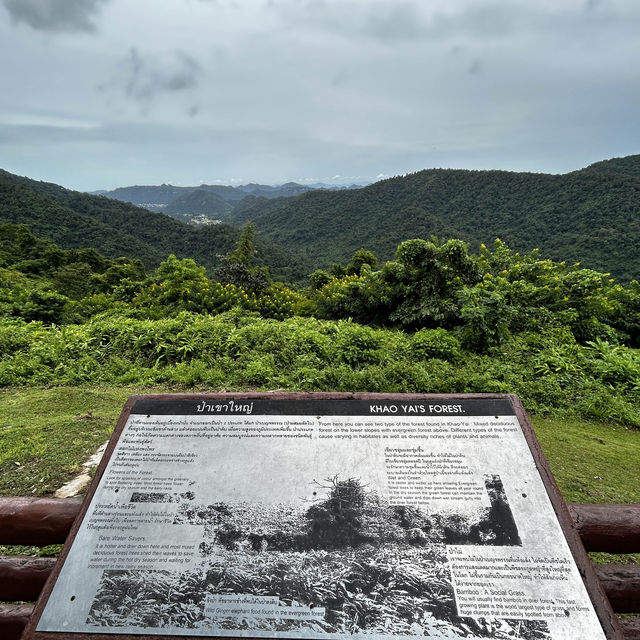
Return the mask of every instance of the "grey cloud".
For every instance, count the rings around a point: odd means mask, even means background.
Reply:
[[[125,92],[128,97],[133,97],[140,94],[140,92],[137,88],[140,83],[139,79],[142,73],[143,63],[137,49],[136,48],[132,48],[129,55],[124,64],[128,68],[128,72],[125,87]]]
[[[575,27],[575,22],[585,10],[592,11],[606,6],[604,0],[584,0],[584,7],[568,7],[561,4],[553,8],[531,4],[513,3],[502,3],[495,0],[479,0],[453,11],[444,12],[431,9],[430,3],[400,2],[391,3],[377,1],[364,4],[350,0],[343,2],[300,2],[295,4],[285,3],[273,5],[284,25],[306,29],[323,31],[349,39],[360,38],[390,45],[412,42],[418,40],[433,42],[462,38],[470,38],[485,42],[490,38],[499,38],[526,33],[566,33],[567,28]],[[632,3],[623,7],[612,20],[621,25],[638,18],[638,10]]]
[[[404,2],[398,2],[391,5],[379,2],[375,2],[365,6],[350,2],[340,3],[312,2],[300,3],[292,6],[288,3],[267,5],[278,11],[283,22],[324,30],[350,37],[354,35],[390,43],[402,40],[419,38],[423,33],[425,26],[421,16],[415,4]]]
[[[536,13],[535,9],[496,4],[490,2],[475,4],[458,13],[445,16],[441,14],[436,15],[430,27],[431,35],[444,37],[451,36],[468,35],[480,37],[498,37],[512,33],[528,23],[533,22],[539,22],[540,16],[545,13]]]
[[[133,0],[85,1],[73,28],[100,27],[101,38],[76,37],[73,46],[44,37],[21,16],[37,5],[61,12],[80,5],[73,0],[0,0],[0,47],[8,60],[12,52],[21,51],[15,65],[7,66],[0,98],[0,146],[7,169],[73,186],[99,187],[135,182],[179,180],[186,184],[242,176],[248,181],[274,182],[306,174],[318,176],[391,174],[432,166],[556,171],[574,169],[600,158],[636,152],[640,129],[636,105],[640,102],[640,86],[633,63],[640,54],[640,4],[633,0],[575,0],[570,3],[485,0],[464,0],[448,3],[401,0],[281,0],[240,3],[247,9],[232,11],[231,0],[170,2],[150,15],[148,4]],[[30,114],[35,104],[53,113]],[[11,28],[8,7],[20,27]]]
[[[470,65],[468,69],[469,74],[474,75],[475,75],[479,74],[482,70],[482,65],[480,61],[478,60],[474,60]]]
[[[101,6],[110,0],[2,0],[4,6],[8,11],[13,21],[18,23],[22,22],[36,30],[54,32],[91,32],[95,30],[94,18]]]
[[[369,16],[364,25],[364,32],[376,38],[383,40],[395,41],[415,38],[420,36],[424,31],[424,26],[418,11],[414,5],[406,4],[397,4],[384,11],[379,10]]]
[[[124,90],[127,97],[146,105],[152,102],[158,94],[186,91],[195,88],[198,84],[202,69],[195,59],[183,52],[179,51],[161,58],[142,55],[134,46],[124,62]]]
[[[343,86],[347,84],[351,78],[351,75],[344,70],[340,70],[332,76],[331,82],[332,86],[337,87]]]

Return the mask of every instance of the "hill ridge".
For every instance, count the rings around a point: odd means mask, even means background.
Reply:
[[[210,269],[216,267],[218,255],[231,252],[240,235],[240,230],[227,224],[211,225],[201,228],[193,227],[168,216],[103,196],[96,196],[70,190],[53,183],[41,182],[14,175],[4,170],[0,170],[0,221],[27,225],[34,235],[44,239],[49,238],[65,249],[92,247],[108,258],[124,256],[140,258],[148,267],[156,266],[171,253],[181,258],[190,257]],[[269,267],[274,276],[287,280],[298,280],[304,277],[310,268],[302,257],[295,252],[258,238],[256,263]]]
[[[343,262],[359,248],[364,247],[373,251],[382,259],[390,259],[398,243],[412,237],[457,237],[473,244],[490,243],[498,236],[516,250],[527,251],[539,246],[550,258],[580,261],[591,268],[612,273],[623,279],[639,278],[640,274],[640,177],[640,156],[632,156],[615,164],[604,164],[565,174],[551,174],[497,170],[428,169],[387,179],[350,192],[310,192],[274,205],[259,200],[231,219],[237,223],[253,221],[266,239],[295,248],[304,246],[323,266],[333,261]]]

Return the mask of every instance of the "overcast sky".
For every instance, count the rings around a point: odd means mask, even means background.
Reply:
[[[432,167],[502,169],[559,173],[580,168],[598,160],[640,152],[640,3],[636,0],[417,0],[255,0],[0,0],[0,168],[83,191],[135,184],[276,183],[287,181],[362,182]]]

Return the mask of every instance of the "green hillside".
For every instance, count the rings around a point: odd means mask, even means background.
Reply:
[[[142,206],[167,205],[177,198],[195,191],[205,191],[220,196],[224,201],[235,202],[245,197],[245,192],[230,186],[222,185],[201,185],[197,187],[181,187],[165,184],[160,185],[139,185],[124,187],[120,187],[110,191],[104,191],[94,192],[94,195],[103,195],[110,198]]]
[[[26,224],[37,237],[51,239],[64,249],[94,248],[108,258],[126,256],[139,258],[148,266],[156,266],[171,253],[179,257],[191,257],[207,268],[216,267],[218,255],[232,251],[241,231],[228,225],[213,225],[198,229],[170,217],[102,196],[95,196],[69,190],[51,183],[39,182],[0,171],[0,222]],[[309,265],[295,253],[258,239],[256,263],[268,266],[276,277],[296,280],[304,277],[309,270]]]
[[[581,263],[587,267],[606,272],[625,282],[640,276],[640,155],[598,162],[584,169],[562,175],[506,172],[433,169],[385,180],[357,190],[315,190],[290,198],[247,197],[233,205],[208,186],[179,194],[191,216],[213,208],[217,216],[238,227],[253,220],[259,232],[257,263],[269,266],[274,276],[291,281],[299,280],[316,267],[327,267],[333,262],[347,263],[355,251],[363,247],[373,251],[382,260],[393,259],[396,246],[408,238],[455,237],[464,240],[474,248],[500,238],[516,251],[529,251],[538,246],[549,258]],[[170,252],[179,257],[190,257],[210,269],[217,264],[216,255],[229,253],[238,239],[239,229],[223,224],[196,229],[177,220],[109,198],[78,193],[50,183],[38,182],[0,171],[0,221],[27,224],[38,237],[50,238],[64,248],[94,247],[110,259],[123,255],[138,257],[148,266],[158,265]],[[207,202],[195,202],[201,195]]]
[[[305,249],[321,267],[335,261],[344,263],[357,249],[364,247],[373,251],[382,259],[391,259],[398,243],[408,238],[437,236],[461,238],[475,247],[499,237],[515,250],[526,251],[539,247],[550,258],[580,262],[591,268],[609,272],[624,280],[640,277],[640,156],[632,156],[595,164],[583,170],[561,175],[507,172],[433,169],[390,179],[353,191],[314,191],[280,202],[276,208],[273,202],[257,201],[250,207],[247,202],[238,212],[238,221],[253,220],[264,237],[292,248]]]
[[[127,255],[138,257],[148,264],[155,264],[165,256],[155,248],[147,244],[144,239],[96,218],[86,211],[76,210],[66,202],[69,198],[62,188],[48,183],[37,183],[38,189],[31,188],[30,181],[18,178],[4,171],[0,171],[0,221],[28,225],[36,236],[51,239],[64,248],[77,248],[92,247],[97,248],[108,257]],[[137,216],[138,210],[131,206],[114,202],[108,206],[112,212],[118,209],[130,218],[133,210]]]
[[[629,156],[614,158],[597,162],[590,165],[586,168],[581,172],[589,172],[614,175],[625,175],[637,178],[640,174],[640,155]]]
[[[225,215],[231,208],[230,204],[218,194],[202,189],[195,189],[186,192],[172,200],[166,207],[163,212],[168,215],[185,222],[197,223],[198,216],[202,217],[203,221],[217,219],[223,219]]]

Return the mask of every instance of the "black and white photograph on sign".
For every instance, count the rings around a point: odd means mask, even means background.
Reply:
[[[549,639],[548,628],[544,620],[483,620],[457,615],[445,544],[522,545],[499,475],[483,478],[491,505],[470,514],[450,512],[426,513],[418,507],[391,504],[355,477],[334,477],[311,481],[315,498],[295,505],[236,502],[201,504],[189,499],[181,502],[174,522],[204,525],[205,538],[200,545],[201,563],[197,570],[182,572],[129,570],[105,571],[87,620],[88,625],[115,627],[120,626],[164,627],[178,625],[188,628],[212,626],[239,631],[314,631],[349,635],[357,633],[413,636],[465,637]],[[172,495],[155,500],[171,501]]]
[[[76,539],[41,618],[38,630],[114,634],[330,639],[374,637],[384,640],[447,639],[604,640],[603,633],[515,415],[466,415],[422,416],[286,414],[200,415],[196,405],[192,414],[132,414],[123,429]]]

